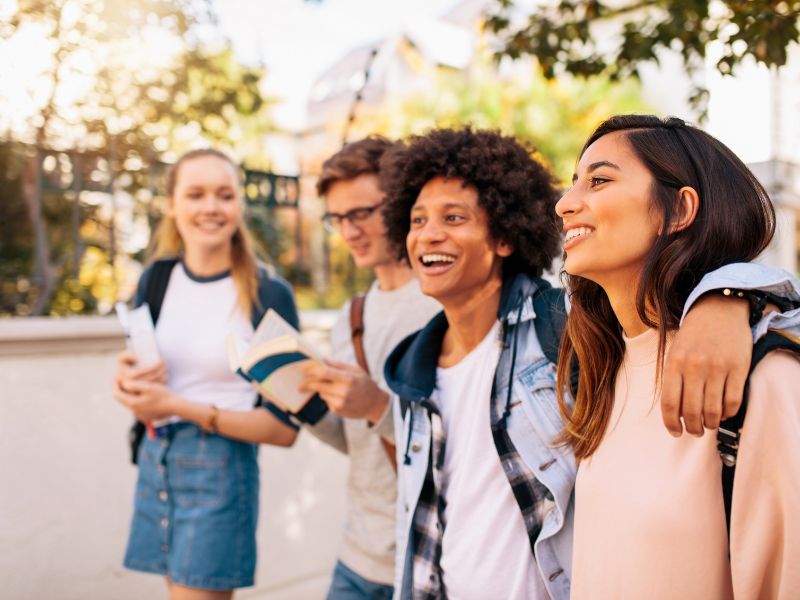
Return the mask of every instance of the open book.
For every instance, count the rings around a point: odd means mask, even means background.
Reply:
[[[321,362],[322,357],[301,337],[300,333],[272,309],[269,309],[259,324],[252,339],[249,343],[230,333],[227,338],[227,348],[231,369],[253,383],[260,394],[281,408],[295,414],[306,404],[313,394],[297,391],[303,380],[302,367],[308,360]]]

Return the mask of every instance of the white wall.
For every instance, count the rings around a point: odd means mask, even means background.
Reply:
[[[40,600],[47,597],[68,600],[166,598],[162,578],[128,571],[120,567],[131,513],[136,470],[129,462],[126,433],[132,417],[109,395],[115,353],[124,343],[114,318],[0,320],[0,581],[4,600]],[[259,553],[256,587],[239,592],[236,597],[276,600],[323,598],[339,542],[344,506],[345,458],[304,433],[292,449],[261,447],[261,509],[258,533]]]

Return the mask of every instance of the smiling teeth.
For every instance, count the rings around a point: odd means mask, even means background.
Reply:
[[[593,231],[591,228],[585,227],[577,227],[567,231],[565,237],[565,241],[569,241],[580,236],[588,235]]]
[[[455,258],[450,256],[439,254],[426,254],[421,257],[422,262],[427,265],[436,262],[441,262],[450,263],[454,262]]]

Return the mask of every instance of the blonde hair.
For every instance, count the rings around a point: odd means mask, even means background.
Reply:
[[[253,238],[242,219],[232,237],[231,260],[231,274],[237,293],[239,305],[248,319],[254,306],[260,306],[258,295],[258,265]],[[177,258],[182,256],[185,250],[183,241],[173,218],[168,214],[163,217],[152,238],[148,252],[148,263],[165,258]],[[182,155],[170,169],[167,175],[166,188],[168,196],[173,198],[180,168],[185,162],[197,158],[209,156],[218,158],[230,164],[237,172],[239,168],[229,156],[215,149],[210,148],[193,150]]]

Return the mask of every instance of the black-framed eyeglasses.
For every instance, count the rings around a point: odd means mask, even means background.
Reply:
[[[385,200],[371,207],[360,207],[352,209],[342,214],[326,212],[322,218],[323,225],[329,232],[340,232],[343,221],[347,220],[352,225],[357,226],[368,218],[379,208],[384,204]]]

